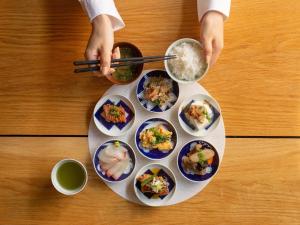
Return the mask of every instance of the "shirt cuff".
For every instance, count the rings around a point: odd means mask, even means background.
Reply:
[[[211,11],[216,11],[221,13],[224,15],[225,19],[229,17],[231,0],[197,0],[198,18],[200,22],[202,18],[206,12]]]
[[[97,16],[102,14],[106,14],[110,17],[114,32],[125,27],[125,25],[117,9],[113,0],[79,0],[85,12],[88,16],[90,20],[90,22]]]

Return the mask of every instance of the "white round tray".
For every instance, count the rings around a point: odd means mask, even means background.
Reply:
[[[225,133],[223,119],[221,114],[219,125],[205,137],[199,138],[194,137],[186,133],[180,126],[177,115],[177,111],[181,102],[189,96],[197,94],[209,94],[202,86],[196,83],[185,85],[179,85],[179,97],[176,105],[166,112],[160,113],[152,113],[143,108],[138,101],[136,95],[136,86],[139,80],[127,85],[114,85],[106,91],[104,95],[113,94],[121,95],[131,100],[136,109],[135,120],[134,124],[127,134],[119,137],[114,137],[106,136],[97,129],[92,116],[89,127],[88,138],[89,150],[92,158],[97,148],[106,141],[113,139],[119,139],[129,144],[134,149],[137,159],[135,169],[129,178],[123,181],[116,183],[105,182],[107,186],[111,188],[116,193],[125,199],[135,203],[142,204],[135,195],[133,182],[135,175],[139,169],[145,165],[153,162],[153,160],[149,160],[143,157],[136,148],[134,140],[135,140],[135,132],[139,125],[148,118],[159,117],[166,119],[172,122],[176,129],[178,134],[178,142],[175,150],[170,156],[162,160],[156,161],[170,168],[176,177],[177,181],[176,186],[177,184],[175,195],[164,205],[173,205],[184,201],[192,197],[197,194],[210,182],[212,178],[198,183],[189,181],[181,175],[177,167],[177,154],[184,145],[191,140],[200,139],[210,142],[215,147],[218,152],[221,163],[223,157],[225,144]],[[146,70],[141,75],[141,76],[152,70]]]

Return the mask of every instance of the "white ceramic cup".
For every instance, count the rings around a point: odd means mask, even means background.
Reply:
[[[74,195],[82,191],[85,187],[87,183],[88,177],[87,171],[85,167],[82,163],[77,160],[73,159],[63,159],[56,163],[52,170],[51,175],[51,180],[54,187],[57,191],[65,195]],[[57,172],[60,167],[61,166],[65,163],[67,163],[68,162],[74,162],[81,166],[82,170],[83,169],[85,176],[85,180],[81,186],[75,189],[71,190],[65,188],[61,186],[57,179]]]

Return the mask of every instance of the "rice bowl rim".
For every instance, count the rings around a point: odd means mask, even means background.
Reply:
[[[169,76],[175,81],[182,84],[190,84],[196,82],[197,82],[203,78],[207,73],[209,69],[209,66],[206,62],[206,68],[204,72],[198,78],[194,80],[183,80],[178,78],[174,75],[173,74],[169,68],[168,61],[169,60],[165,60],[164,63],[165,69]],[[192,43],[197,44],[200,48],[200,49],[204,50],[202,44],[198,41],[194,39],[190,38],[183,38],[175,41],[170,45],[166,51],[165,55],[169,55],[171,50],[176,46],[182,43]]]

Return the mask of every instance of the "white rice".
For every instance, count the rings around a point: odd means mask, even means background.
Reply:
[[[194,43],[186,42],[184,42],[177,45],[171,49],[170,54],[170,55],[174,55],[178,56],[174,59],[168,61],[168,65],[170,70],[173,75],[179,79],[184,80],[192,81],[195,80],[201,76],[204,72],[206,68],[206,63],[204,57],[203,51],[198,44]]]

